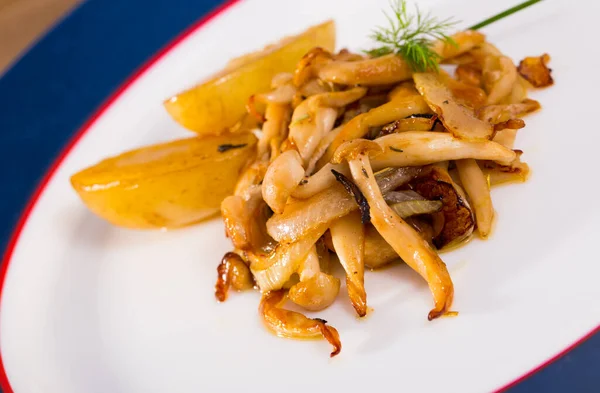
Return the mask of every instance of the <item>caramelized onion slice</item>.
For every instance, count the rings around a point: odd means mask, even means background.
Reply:
[[[444,84],[441,76],[433,73],[418,73],[413,75],[416,87],[427,103],[432,111],[436,113],[446,129],[456,137],[467,140],[478,140],[489,139],[493,133],[493,129],[491,125],[478,119],[470,109],[458,103],[456,99],[448,87]]]
[[[423,201],[427,200],[424,197],[412,190],[406,190],[402,191],[391,191],[383,194],[385,200],[388,204],[392,204],[404,202],[409,201]]]
[[[308,199],[291,201],[286,205],[283,213],[273,215],[267,222],[267,229],[269,234],[277,241],[287,243],[297,241],[321,225],[328,225],[334,220],[345,215],[358,208],[353,198],[346,192],[342,186],[337,183]]]
[[[299,313],[281,308],[285,300],[285,291],[280,290],[269,292],[263,295],[259,307],[259,313],[266,328],[274,334],[280,337],[301,339],[316,338],[324,338],[333,346],[333,350],[329,356],[333,357],[340,353],[341,349],[341,343],[339,334],[334,327],[327,325],[327,322],[319,318],[310,319]]]
[[[430,200],[439,200],[444,204],[440,213],[442,221],[441,232],[432,240],[437,248],[442,248],[446,246],[460,242],[467,238],[472,234],[475,224],[472,212],[468,203],[445,170],[438,167],[433,167],[420,178],[415,181],[414,188],[421,195]]]
[[[326,230],[328,226],[322,225],[309,232],[303,237],[294,243],[288,244],[279,244],[275,250],[269,254],[262,254],[251,251],[246,252],[247,259],[251,262],[250,269],[253,274],[259,289],[263,292],[281,289],[283,286],[298,269],[300,264],[309,253],[313,246]]]
[[[550,56],[546,53],[538,57],[527,57],[520,62],[518,68],[518,73],[536,88],[551,86],[554,82],[551,73],[551,69],[546,66],[550,60]]]
[[[420,167],[399,167],[397,168],[387,168],[375,174],[376,180],[382,194],[384,194],[408,183],[416,177],[420,173],[421,169]]]
[[[411,201],[406,201],[395,203],[391,205],[392,209],[402,218],[407,218],[416,215],[429,214],[434,213],[440,210],[443,205],[441,201],[417,200],[409,200]]]

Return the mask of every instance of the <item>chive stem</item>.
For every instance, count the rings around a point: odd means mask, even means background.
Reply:
[[[468,28],[467,30],[477,30],[499,20],[503,18],[519,11],[543,0],[529,0],[520,4],[501,12],[474,25]]]

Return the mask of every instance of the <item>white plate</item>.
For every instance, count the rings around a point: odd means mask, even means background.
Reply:
[[[160,105],[163,99],[220,68],[230,58],[333,16],[338,23],[339,47],[366,48],[369,28],[384,22],[380,10],[387,7],[386,0],[290,1],[246,0],[231,7],[195,31],[142,74],[87,130],[53,175],[26,222],[11,259],[3,291],[0,330],[2,355],[8,377],[15,392],[131,392],[268,391],[305,392],[309,390],[363,391],[393,387],[395,391],[483,392],[495,390],[549,359],[598,326],[600,317],[598,276],[600,269],[595,249],[600,211],[595,200],[599,190],[593,170],[600,140],[589,105],[595,103],[595,90],[600,84],[598,51],[583,41],[593,40],[600,3],[589,1],[572,2],[561,0],[543,2],[485,29],[490,41],[514,59],[550,52],[556,85],[532,94],[545,108],[529,118],[516,143],[534,172],[527,183],[494,189],[493,196],[498,216],[494,236],[486,242],[474,241],[463,248],[443,255],[455,283],[455,306],[460,317],[426,321],[432,298],[425,283],[404,265],[366,275],[366,285],[373,314],[359,321],[343,295],[334,306],[319,314],[339,330],[344,347],[340,356],[329,360],[329,345],[323,341],[300,342],[276,338],[263,329],[257,316],[258,293],[233,294],[225,304],[216,304],[213,293],[217,262],[230,247],[219,219],[184,230],[165,232],[135,232],[115,228],[88,213],[67,182],[72,173],[104,157],[141,145],[189,135],[169,118]],[[424,9],[435,5],[436,15],[460,17],[466,26],[516,3],[491,1],[431,1],[418,2]]]

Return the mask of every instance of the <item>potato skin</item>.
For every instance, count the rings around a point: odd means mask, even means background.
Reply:
[[[91,211],[115,225],[135,229],[170,228],[188,225],[213,216],[219,212],[221,201],[227,196],[232,194],[238,177],[243,167],[255,153],[256,137],[250,133],[242,134],[226,134],[201,138],[194,137],[140,148],[106,159],[95,165],[79,172],[71,177],[71,184]],[[239,146],[220,152],[218,147],[225,145]]]

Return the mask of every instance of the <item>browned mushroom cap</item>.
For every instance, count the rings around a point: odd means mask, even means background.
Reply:
[[[233,252],[227,252],[222,259],[222,260],[217,269],[217,282],[215,286],[215,295],[218,301],[222,302],[226,300],[230,286],[239,291],[252,288],[254,284],[252,276],[247,265],[239,255]]]
[[[383,153],[383,148],[378,144],[376,142],[364,139],[355,139],[344,143],[337,148],[332,159],[332,163],[338,164],[345,160],[354,160],[358,155],[365,154],[373,157]]]
[[[425,198],[432,200],[441,200],[443,204],[442,213],[444,220],[444,224],[441,232],[433,240],[434,245],[439,248],[458,242],[467,238],[473,231],[475,223],[472,212],[465,199],[463,198],[455,187],[449,175],[444,170],[437,167],[431,167],[429,171],[425,171],[414,183],[414,189]]]
[[[551,75],[551,69],[546,66],[551,57],[547,54],[543,54],[542,56],[536,57],[527,57],[520,62],[517,71],[518,69],[519,74],[535,87],[539,88],[553,85],[554,81]]]

